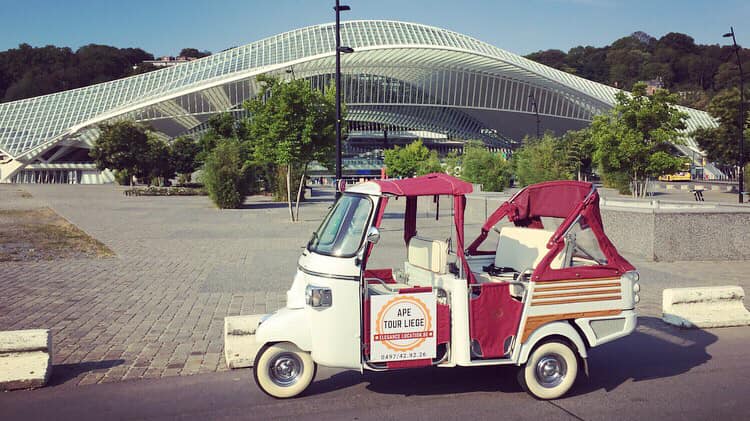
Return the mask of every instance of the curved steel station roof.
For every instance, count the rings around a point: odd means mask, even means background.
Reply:
[[[595,115],[613,107],[617,89],[548,67],[459,33],[425,25],[393,21],[369,20],[343,22],[341,30],[342,44],[352,47],[356,52],[342,55],[343,91],[348,111],[347,118],[353,130],[374,131],[390,128],[436,133],[459,139],[479,138],[498,147],[513,147],[524,135],[536,133],[535,102],[545,130],[562,131],[585,127]],[[15,161],[29,163],[57,143],[90,145],[97,134],[96,124],[110,120],[131,119],[148,123],[167,138],[199,130],[211,114],[240,109],[242,102],[255,96],[259,89],[254,76],[264,73],[307,79],[314,85],[325,89],[333,77],[335,53],[334,24],[323,24],[294,30],[179,65],[109,82],[38,97],[0,104],[0,151]],[[679,107],[689,115],[688,129],[716,124],[706,112]],[[689,138],[682,151],[699,150]]]

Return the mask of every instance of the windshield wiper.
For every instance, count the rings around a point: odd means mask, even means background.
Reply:
[[[315,230],[312,234],[312,238],[308,241],[307,245],[307,249],[310,250],[313,243],[314,242],[318,239],[318,236],[316,231]]]

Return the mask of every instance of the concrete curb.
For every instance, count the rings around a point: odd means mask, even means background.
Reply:
[[[676,326],[690,328],[705,328],[743,326],[750,326],[750,312],[744,307],[743,300],[745,295],[743,289],[738,286],[719,286],[715,287],[705,287],[664,289],[663,294],[663,321]]]
[[[52,352],[50,331],[46,329],[36,329],[34,330],[25,330],[0,332],[0,391],[43,387],[47,382],[51,374]]]
[[[233,316],[225,318],[224,331],[224,346],[225,358],[228,368],[232,369],[237,368],[252,367],[256,356],[261,344],[257,344],[255,340],[255,332],[260,323],[263,314],[256,315]]]

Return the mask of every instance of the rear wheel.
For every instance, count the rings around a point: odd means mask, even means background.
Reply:
[[[256,358],[254,369],[254,378],[260,389],[270,396],[277,398],[290,398],[298,395],[305,391],[314,378],[317,368],[309,353],[301,350],[292,343],[284,342],[265,347]]]
[[[524,390],[536,398],[545,400],[559,398],[569,391],[576,379],[578,372],[578,359],[573,349],[568,345],[558,341],[547,341],[536,347],[532,352],[526,364],[519,372],[519,382]]]

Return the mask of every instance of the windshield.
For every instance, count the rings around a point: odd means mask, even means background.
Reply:
[[[335,204],[317,231],[313,235],[308,245],[308,250],[316,253],[341,257],[349,257],[355,255],[359,249],[363,240],[367,223],[372,210],[372,202],[369,197],[349,194],[344,194]]]

